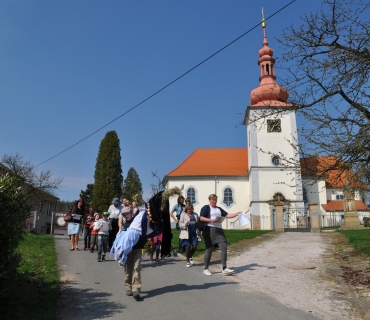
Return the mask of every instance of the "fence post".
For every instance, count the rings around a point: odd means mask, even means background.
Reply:
[[[283,211],[283,207],[284,203],[282,202],[276,202],[274,203],[275,209],[276,223],[276,227],[275,231],[278,232],[285,232],[284,223]]]
[[[310,223],[311,225],[311,232],[320,232],[319,213],[318,207],[318,203],[314,203],[314,202],[309,204]]]

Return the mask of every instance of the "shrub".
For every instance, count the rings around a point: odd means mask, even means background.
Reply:
[[[15,251],[20,241],[23,229],[23,223],[29,214],[31,207],[26,203],[24,194],[21,187],[18,187],[15,178],[10,176],[8,173],[4,175],[0,175],[0,206],[1,210],[0,229],[0,283],[7,279],[11,278],[15,274],[21,258]]]

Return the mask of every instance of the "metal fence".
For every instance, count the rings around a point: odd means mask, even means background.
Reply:
[[[328,212],[320,214],[321,222],[321,227],[336,227],[344,225],[344,212]],[[370,212],[358,212],[357,215],[358,215],[358,219],[360,224],[363,224],[363,218],[366,217],[370,217]]]

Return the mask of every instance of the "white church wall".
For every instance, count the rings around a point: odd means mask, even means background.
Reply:
[[[202,207],[208,203],[208,196],[215,193],[218,197],[217,205],[229,213],[235,213],[241,211],[247,211],[249,208],[249,197],[248,176],[243,177],[180,177],[178,178],[168,177],[167,188],[172,188],[176,186],[183,189],[183,196],[187,198],[187,191],[190,186],[196,190],[196,202],[194,205],[194,211],[199,214]],[[233,191],[233,202],[229,207],[223,202],[223,196],[222,192],[226,187],[230,187]],[[170,200],[170,209],[177,203],[177,197],[172,197]],[[223,228],[228,229],[230,226],[230,220],[226,218],[223,224]]]
[[[310,203],[314,202],[319,204],[319,208],[320,210],[322,204],[326,204],[327,202],[327,191],[325,186],[325,182],[324,180],[320,180],[313,183],[312,179],[307,179],[307,178],[302,180],[303,185],[306,189],[307,193],[307,198],[308,200],[306,204],[308,205]]]

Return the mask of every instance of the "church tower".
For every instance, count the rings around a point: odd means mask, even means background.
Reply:
[[[302,183],[299,170],[299,155],[297,147],[298,138],[295,111],[287,101],[289,94],[288,90],[280,86],[276,82],[273,53],[274,52],[268,45],[266,30],[266,24],[263,17],[262,25],[263,33],[263,46],[259,51],[259,57],[258,64],[260,69],[259,86],[252,90],[250,94],[250,104],[247,108],[244,123],[247,127],[248,149],[248,165],[250,192],[250,207],[253,215],[259,215],[264,229],[272,228],[273,221],[272,216],[273,208],[272,201],[277,194],[281,194],[281,199],[285,199],[284,206],[303,208]]]

